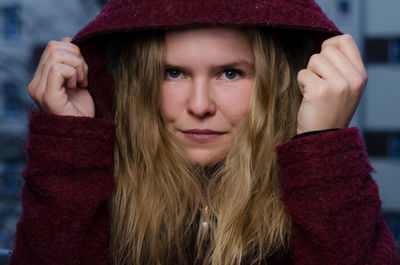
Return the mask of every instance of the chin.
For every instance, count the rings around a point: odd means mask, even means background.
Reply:
[[[213,165],[218,163],[225,159],[227,152],[228,151],[219,152],[203,150],[199,150],[195,151],[193,150],[188,152],[187,151],[188,158],[195,164],[199,166],[204,166]]]

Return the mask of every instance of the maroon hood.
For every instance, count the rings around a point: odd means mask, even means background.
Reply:
[[[109,0],[99,15],[75,36],[74,42],[80,46],[84,57],[89,66],[89,90],[94,98],[96,105],[96,117],[111,119],[112,100],[114,87],[112,78],[105,64],[105,59],[104,49],[101,38],[113,33],[152,29],[168,29],[207,25],[249,26],[283,28],[287,29],[319,32],[326,37],[340,34],[339,30],[327,17],[313,0]]]

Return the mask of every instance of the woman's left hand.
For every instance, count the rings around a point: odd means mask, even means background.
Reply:
[[[349,124],[358,104],[367,81],[367,74],[358,49],[353,39],[350,35],[339,35],[331,38],[323,42],[320,54],[314,54],[310,59],[306,69],[301,70],[298,74],[298,81],[303,98],[298,113],[297,130],[297,134],[313,131],[337,128],[346,128]]]

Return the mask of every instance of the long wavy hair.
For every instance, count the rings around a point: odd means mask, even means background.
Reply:
[[[297,114],[301,98],[296,79],[297,73],[308,57],[298,46],[277,31],[257,29],[244,29],[254,51],[256,79],[248,115],[243,119],[239,133],[224,160],[204,168],[192,164],[169,131],[165,127],[159,115],[160,89],[164,79],[165,33],[160,31],[148,31],[134,34],[124,43],[115,72],[115,104],[114,119],[116,124],[115,171],[116,186],[110,202],[111,214],[111,235],[110,248],[114,265],[130,264],[187,264],[191,263],[219,265],[234,264],[238,265],[245,261],[249,264],[259,264],[268,256],[289,251],[289,238],[291,227],[291,219],[284,209],[279,182],[279,169],[275,152],[276,146],[288,140],[296,134]]]

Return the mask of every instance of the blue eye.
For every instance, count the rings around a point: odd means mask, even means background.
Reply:
[[[172,70],[166,70],[165,73],[165,78],[168,79],[176,79],[181,78],[183,77],[183,73],[181,71],[174,69],[170,69]]]
[[[227,70],[223,72],[220,76],[222,79],[229,80],[235,80],[241,76],[242,75],[241,71],[232,69],[228,70]]]

